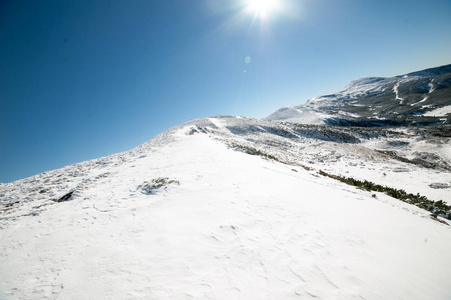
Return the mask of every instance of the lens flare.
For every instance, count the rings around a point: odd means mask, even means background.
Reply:
[[[279,1],[277,0],[247,0],[247,10],[252,13],[261,18],[267,18],[268,14],[277,9],[279,5]]]

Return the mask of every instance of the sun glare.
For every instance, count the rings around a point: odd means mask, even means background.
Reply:
[[[253,13],[258,17],[262,18],[266,18],[271,12],[278,8],[279,4],[279,0],[247,0],[247,10],[252,13]]]

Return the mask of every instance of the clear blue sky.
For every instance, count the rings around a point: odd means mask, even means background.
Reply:
[[[410,0],[279,0],[278,8],[267,12],[266,18],[247,9],[247,0],[132,0],[128,1],[84,0],[2,0],[0,4],[0,183],[27,177],[48,170],[130,149],[144,142],[168,128],[194,118],[220,114],[240,115],[258,118],[265,117],[280,107],[301,104],[313,96],[339,91],[353,79],[368,76],[393,76],[417,70],[451,63],[451,0],[416,1]]]

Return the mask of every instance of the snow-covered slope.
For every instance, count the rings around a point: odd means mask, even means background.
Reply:
[[[270,115],[267,119],[305,124],[353,125],[364,126],[399,125],[426,125],[451,123],[450,109],[451,105],[451,64],[440,67],[434,68],[389,78],[376,77],[364,78],[352,81],[344,90],[335,94],[316,97],[309,100],[306,104],[283,108]]]
[[[449,137],[440,133],[447,132],[443,127],[432,137],[423,136],[420,129],[390,129],[347,132],[343,128],[286,124],[238,117],[218,117],[194,120],[171,129],[131,151],[70,166],[0,186],[1,215],[0,224],[0,299],[342,299],[449,299],[451,295],[450,267],[451,227],[430,217],[430,212],[390,197],[380,192],[369,192],[321,175],[320,170],[336,175],[346,175],[420,193],[436,200],[449,200],[451,179],[448,169],[451,159]],[[434,169],[380,151],[397,149],[397,155],[407,157],[418,152],[430,154],[436,159]],[[424,155],[424,162],[433,163]]]

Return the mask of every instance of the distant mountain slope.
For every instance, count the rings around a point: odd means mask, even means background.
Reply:
[[[306,104],[280,109],[265,119],[269,120],[284,121],[305,124],[352,125],[358,126],[415,125],[426,125],[451,123],[451,65],[428,69],[390,78],[374,77],[364,78],[352,81],[343,91],[334,94],[315,97],[309,100]]]

